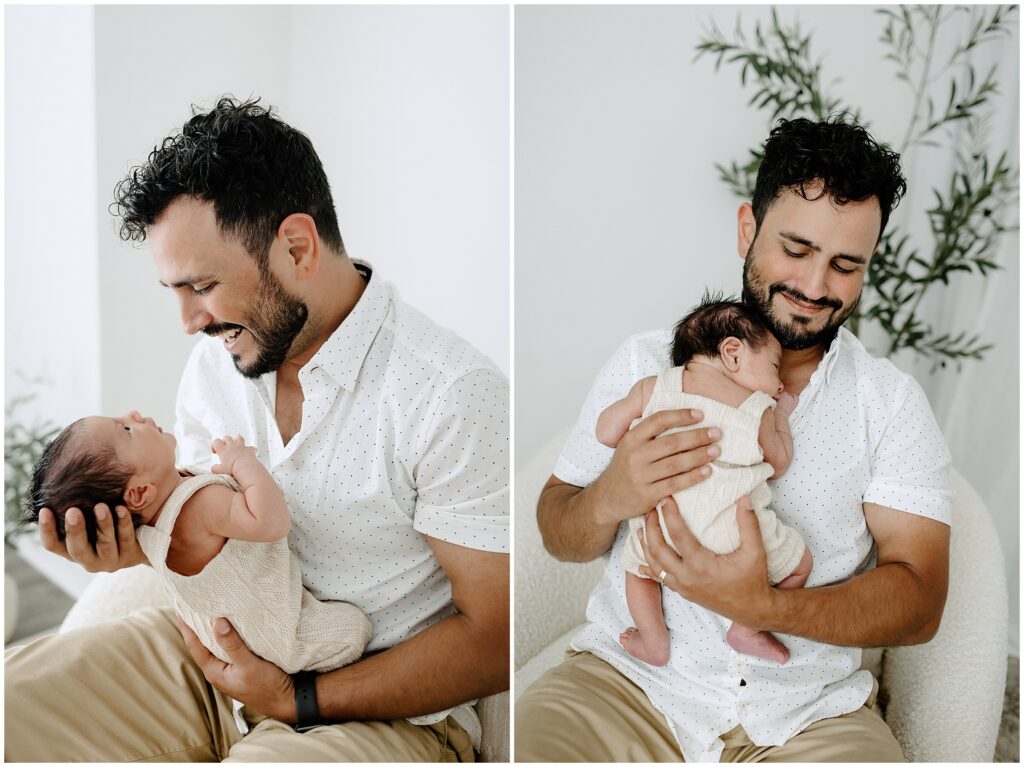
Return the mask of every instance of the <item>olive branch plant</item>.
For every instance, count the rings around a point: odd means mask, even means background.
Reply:
[[[34,466],[48,443],[57,435],[61,428],[48,420],[36,418],[30,421],[23,418],[21,414],[27,404],[39,396],[34,392],[29,394],[14,397],[5,404],[5,421],[4,425],[5,439],[5,524],[4,537],[7,544],[13,546],[17,538],[29,530],[30,526],[23,518],[23,511]],[[21,377],[33,388],[48,383],[45,378],[27,379],[22,373]]]
[[[933,189],[934,204],[926,211],[931,242],[918,242],[905,231],[904,219],[891,221],[869,266],[861,301],[849,324],[855,334],[865,322],[876,321],[888,336],[887,357],[906,348],[943,367],[952,360],[959,368],[965,359],[979,360],[992,346],[975,334],[938,332],[918,315],[925,294],[940,283],[946,287],[958,273],[977,273],[984,277],[1001,268],[993,259],[1003,236],[1017,229],[1019,167],[1007,151],[991,152],[987,138],[993,113],[992,97],[999,92],[995,65],[980,75],[969,61],[972,51],[1010,32],[1018,17],[1018,6],[896,6],[875,11],[884,22],[880,40],[896,75],[913,93],[904,137],[896,149],[902,156],[913,147],[948,148],[955,160],[946,185]],[[798,22],[783,24],[773,6],[767,25],[755,22],[749,39],[738,18],[733,36],[728,39],[714,23],[698,44],[696,58],[714,56],[716,73],[723,64],[738,66],[741,86],[755,88],[748,104],[767,112],[772,123],[781,118],[806,117],[819,120],[842,112],[866,127],[859,110],[832,94],[822,79],[822,62],[811,55],[812,35],[801,30]],[[743,160],[715,165],[723,182],[739,197],[750,200],[762,154],[751,148]],[[964,14],[968,17],[967,38],[941,59],[937,42],[943,27]],[[968,140],[959,142],[950,129],[963,126]]]

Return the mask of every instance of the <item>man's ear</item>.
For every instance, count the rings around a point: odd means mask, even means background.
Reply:
[[[315,222],[308,214],[296,213],[288,216],[283,220],[279,228],[278,235],[279,239],[286,244],[298,279],[302,279],[315,275],[319,267],[320,249],[318,234]]]
[[[744,344],[736,337],[727,337],[721,341],[718,348],[720,357],[723,363],[730,372],[736,372],[740,366],[739,356]]]
[[[737,214],[738,255],[745,260],[755,239],[757,227],[756,221],[751,204],[745,202],[740,205]]]
[[[130,481],[124,493],[125,504],[129,511],[134,512],[138,512],[148,507],[155,500],[157,487],[154,484],[138,482],[133,480]]]

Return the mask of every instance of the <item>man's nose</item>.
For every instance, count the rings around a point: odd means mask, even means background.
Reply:
[[[827,262],[820,264],[812,264],[802,273],[795,287],[808,299],[815,301],[821,300],[827,296],[827,270],[830,266]]]
[[[213,318],[211,314],[204,309],[199,301],[191,297],[182,296],[180,299],[181,319],[184,332],[189,335],[194,334],[213,322]]]

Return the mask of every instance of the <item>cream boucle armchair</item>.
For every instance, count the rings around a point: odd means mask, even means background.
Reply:
[[[953,471],[954,502],[949,591],[941,627],[929,644],[865,652],[864,664],[879,676],[885,718],[904,749],[908,761],[992,762],[1001,714],[1006,673],[1008,600],[1002,553],[992,520],[983,502],[961,476]],[[536,523],[536,500],[553,467],[568,432],[564,431],[545,445],[515,477],[515,692],[518,696],[547,669],[559,663],[571,637],[583,623],[587,597],[599,579],[604,564],[601,560],[584,565],[560,563],[545,552]]]

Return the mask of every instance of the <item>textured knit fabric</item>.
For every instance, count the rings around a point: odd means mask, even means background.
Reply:
[[[200,339],[184,370],[176,405],[176,432],[179,462],[208,468],[213,460],[209,443],[223,434],[242,435],[274,477],[285,495],[293,521],[289,542],[307,588],[317,599],[349,602],[365,612],[375,629],[368,651],[391,648],[455,612],[449,580],[432,551],[426,536],[489,553],[509,551],[509,395],[507,379],[486,356],[400,299],[392,285],[364,264],[356,263],[368,282],[353,310],[298,374],[304,397],[300,430],[284,445],[276,420],[276,372],[251,380],[240,376],[218,338]],[[479,732],[471,705],[453,713],[472,735]],[[442,721],[449,711],[411,719],[418,724]]]
[[[842,328],[802,392],[790,422],[794,445],[794,459],[782,478],[770,482],[773,509],[783,523],[797,530],[815,556],[808,588],[847,580],[874,565],[873,542],[862,508],[866,501],[949,524],[951,508],[948,478],[949,453],[921,387],[887,360],[871,357],[857,338]],[[731,621],[664,590],[663,609],[670,636],[670,661],[665,667],[652,667],[631,657],[618,642],[618,634],[633,623],[626,604],[621,553],[629,527],[624,523],[605,562],[604,576],[591,595],[587,611],[588,624],[573,640],[574,648],[593,652],[640,686],[667,719],[687,761],[717,761],[724,746],[720,736],[740,724],[757,745],[779,745],[815,721],[856,711],[868,698],[872,684],[870,673],[859,670],[862,652],[857,648],[835,646],[778,632],[774,635],[791,650],[786,665],[735,652],[723,639]],[[584,488],[605,470],[614,452],[596,441],[597,416],[608,406],[625,395],[636,381],[670,367],[670,328],[630,337],[600,372],[553,473],[562,480]]]
[[[763,412],[768,408],[775,409],[775,400],[764,392],[754,391],[737,409],[709,397],[683,392],[683,369],[679,367],[660,372],[643,415],[634,424],[654,413],[666,410],[697,408],[704,413],[704,420],[694,425],[668,430],[665,434],[713,426],[720,428],[723,436],[718,443],[722,453],[709,465],[713,473],[705,481],[672,495],[689,529],[704,547],[722,555],[733,551],[739,546],[739,531],[736,519],[736,503],[743,495],[749,495],[759,522],[761,535],[767,556],[769,580],[773,585],[790,575],[800,562],[806,547],[796,531],[780,523],[770,506],[771,494],[765,481],[775,472],[769,463],[765,463],[758,439]],[[627,571],[643,578],[638,567],[646,565],[638,533],[644,527],[644,517],[629,519],[630,533],[623,550],[623,565]],[[659,520],[665,539],[674,547],[660,511]]]
[[[270,543],[228,539],[219,553],[197,575],[185,576],[168,569],[166,561],[174,525],[184,504],[200,489],[218,483],[242,492],[235,480],[228,475],[201,473],[183,480],[165,502],[154,526],[141,526],[136,535],[153,568],[159,573],[171,605],[212,653],[227,663],[230,659],[214,638],[213,621],[220,616],[229,619],[251,651],[291,674],[304,670],[324,672],[343,666],[359,658],[371,636],[371,624],[358,608],[344,602],[320,602],[303,587],[298,566],[289,550],[286,537]]]

